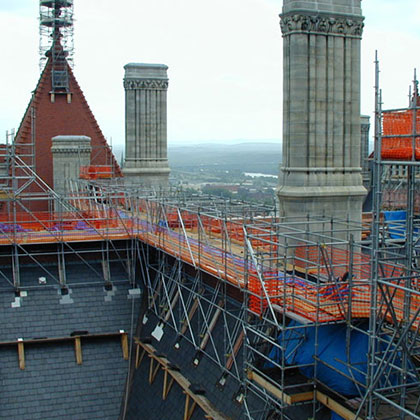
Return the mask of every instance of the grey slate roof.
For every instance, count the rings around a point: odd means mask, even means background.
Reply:
[[[227,311],[220,316],[212,333],[213,341],[209,340],[206,349],[206,354],[201,354],[199,365],[195,366],[193,362],[197,355],[197,351],[188,339],[188,329],[185,337],[180,340],[175,331],[170,324],[165,325],[162,339],[158,341],[151,335],[153,330],[159,322],[157,316],[151,312],[147,312],[148,321],[144,326],[141,322],[140,338],[151,340],[151,344],[158,353],[180,368],[180,373],[184,376],[193,384],[205,390],[205,396],[215,408],[229,418],[236,420],[246,418],[245,407],[237,402],[235,397],[243,390],[243,383],[232,376],[227,374],[225,385],[221,387],[219,381],[226,372],[215,362],[216,354],[223,359],[223,343],[226,338],[224,325],[229,325],[229,331],[233,332],[235,320],[232,314],[238,314],[242,304],[227,296],[225,304]],[[149,358],[145,356],[139,368],[135,371],[131,388],[126,420],[144,420],[154,418],[165,420],[179,419],[183,417],[185,402],[185,397],[179,385],[174,384],[166,400],[162,400],[163,378],[163,371],[159,371],[153,384],[149,385]],[[270,409],[253,393],[248,392],[247,399],[248,408],[252,417],[257,420],[267,420]],[[297,420],[311,417],[312,413],[307,407],[293,407],[285,409],[286,418]],[[243,347],[238,352],[236,358],[238,376],[244,375]],[[191,322],[193,330],[198,331],[200,312],[198,309]],[[197,406],[192,419],[204,419],[204,412]],[[330,417],[329,411],[327,414],[318,412],[316,417],[322,420]],[[208,305],[205,300],[200,300],[205,314],[208,309]],[[208,286],[204,293],[208,298],[212,295],[213,291]],[[178,322],[179,311],[174,310],[173,314]],[[180,342],[180,348],[176,350],[174,343]],[[274,415],[269,419],[281,418]],[[231,370],[235,369],[234,365]]]
[[[73,342],[25,345],[26,368],[19,370],[17,347],[0,347],[0,419],[22,420],[85,419],[118,419],[128,372],[128,362],[122,358],[120,337],[101,339],[82,339],[83,365],[76,365]],[[150,336],[158,321],[154,314],[148,313],[149,320],[145,326],[141,323],[139,294],[133,294],[123,268],[117,264],[111,264],[111,273],[114,286],[112,291],[105,290],[100,274],[102,270],[101,264],[92,264],[88,267],[81,263],[67,264],[67,278],[70,293],[62,296],[58,282],[47,276],[47,284],[43,286],[38,285],[38,277],[45,276],[45,271],[36,266],[23,266],[21,272],[23,296],[16,297],[11,286],[4,277],[0,275],[0,315],[2,322],[0,332],[0,341],[15,340],[20,337],[27,339],[41,337],[65,337],[78,329],[94,334],[117,332],[122,329],[130,331],[132,322],[141,326],[140,337]],[[197,353],[193,345],[184,337],[180,342],[180,349],[175,349],[174,345],[178,338],[171,326],[167,324],[164,329],[165,333],[160,343],[153,338],[153,346],[180,367],[181,373],[191,382],[205,389],[205,395],[218,410],[233,419],[244,418],[243,407],[234,400],[242,384],[229,375],[223,388],[217,386],[223,372],[211,358],[203,356],[197,368],[193,366],[193,361]],[[147,356],[135,372],[128,403],[127,420],[157,418],[161,420],[183,418],[185,397],[180,387],[175,383],[166,400],[162,401],[163,373],[159,372],[153,384],[148,384],[149,362]],[[213,332],[214,346],[209,341],[206,350],[211,357],[216,357],[216,350],[220,355],[224,336],[223,322],[233,325],[234,319],[227,314],[225,319],[220,317]],[[265,413],[261,401],[252,396],[247,399],[253,411]],[[236,312],[241,305],[229,298],[226,304],[230,312]],[[239,372],[244,369],[241,348],[237,356]],[[203,412],[197,407],[191,420],[203,419]],[[51,264],[46,267],[53,276],[57,276],[57,265]],[[11,279],[10,267],[2,267],[2,273]],[[195,331],[198,327],[199,310],[192,322]],[[207,311],[206,303],[202,300],[203,312]],[[207,290],[209,296],[213,293]]]
[[[104,341],[100,343],[91,341],[82,344],[83,364],[78,366],[75,361],[73,343],[58,344],[50,345],[26,346],[25,350],[26,366],[25,370],[19,370],[17,359],[17,352],[14,348],[0,349],[0,419],[38,420],[63,419],[82,420],[86,419],[113,420],[118,418],[119,411],[128,365],[121,355],[121,346],[119,340],[113,339]]]
[[[83,364],[77,366],[75,358],[74,342],[33,344],[25,344],[25,370],[19,370],[17,348],[0,346],[0,419],[14,420],[55,419],[118,419],[128,367],[128,363],[122,356],[120,336],[106,338],[82,339]],[[69,294],[62,295],[59,285],[49,277],[45,286],[38,285],[38,276],[46,276],[43,270],[35,266],[26,266],[21,269],[22,290],[21,297],[16,297],[13,290],[4,277],[0,279],[0,316],[2,321],[0,331],[0,342],[15,340],[20,337],[26,339],[44,337],[69,337],[73,331],[87,331],[91,334],[112,333],[122,330],[130,332],[132,319],[136,325],[140,302],[139,295],[130,293],[131,286],[120,268],[112,269],[113,291],[105,290],[102,282],[92,274],[92,270],[84,264],[67,264],[67,278],[69,285]],[[51,273],[57,273],[57,267],[53,265],[47,267]],[[7,274],[7,267],[3,267],[2,272]],[[100,263],[96,267],[101,270]]]
[[[197,353],[193,345],[185,338],[180,341],[180,349],[175,349],[174,345],[177,340],[177,333],[167,324],[164,328],[164,334],[160,342],[152,338],[152,344],[158,352],[163,354],[173,363],[179,366],[181,372],[192,384],[200,386],[206,391],[205,395],[216,408],[227,416],[233,419],[243,418],[243,407],[234,400],[241,386],[239,382],[229,375],[223,388],[218,387],[218,382],[223,373],[219,366],[207,356],[203,355],[198,366],[194,366],[193,361]],[[164,420],[170,420],[182,417],[185,403],[185,396],[178,385],[174,384],[166,400],[162,401],[163,373],[159,372],[153,384],[148,385],[149,361],[146,356],[140,366],[135,372],[132,385],[127,416],[127,420],[141,420],[155,417]],[[142,327],[141,336],[149,338],[158,321],[155,315],[148,313],[148,322]],[[214,341],[217,348],[223,341],[223,330],[222,317],[220,317],[213,332]],[[204,416],[202,410],[197,407],[192,418],[201,420]],[[258,410],[261,404],[259,400],[251,397],[249,401]],[[239,369],[243,369],[241,348],[237,357]],[[207,349],[210,355],[215,355],[209,342]],[[233,322],[229,318],[226,322]]]
[[[84,330],[90,333],[102,333],[117,332],[121,329],[129,329],[133,308],[135,314],[137,309],[136,300],[128,299],[130,286],[127,282],[117,284],[114,288],[114,294],[111,300],[106,301],[107,293],[102,285],[69,287],[69,295],[62,296],[59,286],[28,290],[25,297],[16,298],[13,291],[0,293],[0,310],[3,326],[0,330],[0,341],[16,340],[18,338],[30,339],[28,338],[46,337],[51,338],[68,336],[75,330]],[[12,307],[18,298],[20,307]]]

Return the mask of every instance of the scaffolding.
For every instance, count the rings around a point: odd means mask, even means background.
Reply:
[[[312,417],[317,418],[320,403],[347,419],[420,419],[419,344],[420,315],[419,262],[419,242],[418,191],[416,184],[418,175],[419,101],[416,77],[409,108],[394,110],[382,110],[378,63],[376,74],[376,117],[373,186],[374,201],[371,231],[360,244],[353,241],[338,241],[311,227],[289,223],[276,226],[276,241],[265,239],[272,249],[270,253],[256,251],[247,243],[248,251],[257,270],[257,277],[248,272],[249,310],[260,315],[246,325],[247,377],[247,392],[256,393],[271,402],[276,418],[289,418],[291,405],[306,404],[312,411]],[[326,350],[322,346],[324,325],[337,325],[345,334],[345,351],[334,359],[339,364],[328,365],[322,355]],[[348,380],[355,388],[351,395],[340,393],[325,380],[321,369],[326,366],[333,372]],[[383,183],[385,173],[397,165],[402,169],[399,175],[403,179],[398,188],[398,196],[390,194],[389,183]],[[389,208],[391,202],[395,209],[403,210],[402,217],[388,218],[383,210]],[[358,351],[365,351],[368,357],[361,363],[353,353],[352,344],[359,343]],[[271,228],[249,237],[262,241]],[[312,356],[306,364],[298,354],[309,350]],[[296,375],[296,371],[311,372],[305,376]],[[311,343],[311,349],[304,349],[306,341]],[[251,413],[250,418],[254,418],[260,413]],[[360,339],[365,345],[360,348]]]
[[[39,5],[40,33],[40,41],[39,45],[40,57],[40,71],[42,71],[48,58],[50,59],[52,67],[52,93],[69,93],[68,66],[72,67],[74,47],[73,42],[73,0],[40,0]]]
[[[327,219],[308,219],[299,221],[283,221],[268,227],[250,226],[255,232],[248,234],[247,253],[257,270],[248,274],[248,306],[250,322],[245,325],[246,335],[246,392],[264,398],[270,407],[271,418],[293,418],[293,407],[305,406],[307,415],[316,419],[321,406],[326,406],[347,419],[355,418],[354,407],[348,404],[349,399],[339,393],[319,372],[323,366],[344,377],[360,376],[358,366],[352,368],[350,350],[353,330],[360,329],[361,319],[369,317],[369,290],[370,261],[367,247],[353,241],[335,239],[331,231],[331,221]],[[334,325],[336,332],[345,330],[345,347],[347,351],[335,356],[340,359],[341,369],[330,365],[321,357],[323,341],[322,330]],[[345,231],[355,235],[363,227],[335,220],[332,232]],[[305,361],[297,356],[311,335],[310,359]],[[250,241],[261,241],[265,243],[264,250],[255,250]],[[248,408],[248,418],[266,418]],[[275,233],[271,239],[267,234],[273,227]],[[301,373],[311,371],[310,377]]]
[[[325,362],[317,356],[318,341],[314,342],[312,369],[315,373],[310,378],[298,372],[304,365],[291,363],[285,351],[289,335],[305,337],[311,327],[318,332],[324,325],[341,325],[345,330],[349,347],[354,331],[362,331],[369,338],[372,330],[361,328],[361,320],[370,318],[373,289],[370,239],[357,243],[350,238],[364,231],[363,225],[323,218],[288,221],[277,219],[272,208],[205,196],[187,196],[180,192],[143,190],[91,180],[72,181],[68,197],[59,197],[45,186],[43,200],[60,201],[60,211],[38,212],[24,211],[24,206],[12,219],[3,219],[0,226],[1,243],[17,251],[7,256],[13,260],[15,276],[14,287],[19,290],[19,260],[31,258],[46,270],[41,261],[46,255],[31,254],[27,247],[33,244],[56,245],[51,253],[58,262],[58,267],[64,267],[68,258],[76,258],[89,264],[105,284],[112,282],[110,257],[119,260],[132,280],[143,277],[148,294],[148,307],[160,320],[154,331],[154,337],[159,340],[167,327],[174,329],[179,337],[178,347],[185,339],[197,347],[196,365],[205,354],[222,369],[221,387],[229,376],[238,382],[238,399],[242,402],[247,418],[262,418],[270,412],[288,418],[291,405],[304,405],[316,415],[321,405],[332,408],[352,419],[357,410],[346,399],[315,374]],[[383,327],[403,322],[407,315],[413,319],[409,328],[419,328],[416,312],[417,301],[412,298],[408,304],[400,293],[392,301],[379,304],[377,318],[381,315]],[[399,282],[405,271],[404,260],[400,257],[380,262],[380,271],[386,281]],[[91,252],[97,256],[100,248],[101,268],[95,267],[77,245],[84,242],[92,242]],[[343,357],[342,363],[346,368],[340,375],[351,377],[360,370]],[[369,377],[366,373],[364,381],[352,379],[358,385],[360,399],[365,397]],[[262,400],[265,408],[260,412],[254,412],[248,401],[256,396]],[[60,268],[57,275],[50,273],[63,288],[66,283],[65,271]],[[336,232],[345,232],[351,240],[335,239]],[[216,329],[223,330],[223,342],[213,335]],[[281,356],[277,361],[272,358],[274,348]],[[375,334],[371,341],[378,340],[380,336]]]
[[[414,176],[412,181],[415,188],[419,189],[420,175],[418,168],[414,161],[420,161],[420,138],[415,134],[420,132],[420,115],[415,109],[414,104],[419,107],[418,94],[418,86],[414,83],[414,89],[409,90],[410,104],[409,108],[386,110],[382,111],[382,122],[381,159],[390,162],[382,167],[382,208],[390,210],[405,210],[409,199],[407,195],[409,186],[407,180],[408,171],[409,165],[403,162],[411,161],[413,166]],[[413,204],[415,213],[420,211],[420,197],[415,196]]]
[[[296,410],[304,410],[316,419],[324,409],[330,409],[346,419],[388,419],[419,418],[420,291],[419,286],[419,220],[416,214],[415,174],[419,164],[413,151],[410,161],[392,160],[382,155],[382,141],[389,136],[407,140],[414,148],[419,134],[415,123],[410,134],[382,133],[382,121],[389,112],[382,111],[378,83],[377,96],[374,179],[374,208],[371,218],[360,223],[323,217],[288,220],[277,218],[274,208],[174,190],[153,190],[124,185],[122,180],[107,179],[107,171],[97,167],[82,168],[82,179],[69,181],[68,194],[62,197],[49,188],[13,147],[6,146],[8,166],[0,183],[9,185],[8,192],[0,195],[0,240],[2,264],[0,274],[18,294],[22,289],[21,270],[29,263],[65,290],[68,282],[66,266],[76,261],[86,266],[92,274],[90,281],[100,282],[108,288],[123,277],[134,284],[143,281],[149,310],[141,322],[147,323],[151,312],[159,319],[151,334],[159,342],[168,328],[177,334],[176,348],[181,349],[185,340],[197,349],[193,362],[197,367],[204,356],[210,358],[222,371],[218,384],[222,389],[228,378],[237,382],[236,401],[242,405],[245,419],[296,419]],[[405,216],[403,220],[388,220],[383,213],[383,171],[396,163],[407,166]],[[324,358],[326,330],[342,336],[342,352],[335,355],[333,364]],[[325,375],[325,370],[347,381],[353,389],[348,392],[340,391]],[[413,114],[411,121],[417,121],[418,100],[416,90],[410,108],[397,112]],[[13,166],[27,177],[17,184],[10,184]],[[355,359],[355,349],[360,339],[366,347],[364,360]],[[45,201],[46,212],[31,211],[32,201]],[[301,359],[304,346],[310,341],[310,361]],[[38,189],[27,188],[29,179]]]
[[[362,403],[367,403],[367,419],[374,419],[377,412],[384,409],[397,414],[392,418],[420,418],[420,383],[418,355],[420,348],[419,332],[420,296],[419,281],[420,273],[418,261],[419,245],[419,220],[417,212],[418,192],[416,188],[416,175],[419,169],[418,154],[418,139],[420,135],[418,81],[414,74],[413,89],[408,108],[401,110],[382,110],[382,96],[379,86],[379,65],[376,59],[376,100],[375,119],[374,196],[372,258],[372,291],[371,296],[372,306],[370,322],[370,344],[369,349],[370,365],[368,386]],[[381,180],[383,172],[396,163],[402,168],[406,178],[404,184],[404,217],[385,226],[380,216],[383,186]],[[400,264],[405,268],[401,276],[385,276],[381,271],[382,265],[391,263]],[[404,115],[405,122],[403,126],[389,129],[387,120],[393,119],[396,114],[398,121]],[[401,146],[402,153],[390,155],[386,152],[388,145],[396,142]],[[381,234],[385,229],[393,233],[393,240],[382,241]],[[392,377],[397,382],[397,386],[393,385]]]

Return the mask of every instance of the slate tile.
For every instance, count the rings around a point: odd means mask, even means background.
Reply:
[[[95,418],[103,420],[117,418],[127,370],[127,362],[122,359],[119,339],[82,343],[83,365],[76,365],[73,345],[25,346],[27,365],[25,371],[19,371],[16,349],[5,349],[0,351],[0,403],[1,407],[0,418],[15,419],[25,419],[27,409],[30,413],[28,420],[39,418],[45,420],[49,419],[66,418],[79,420]],[[14,339],[19,336],[59,336],[68,335],[72,330],[85,329],[97,332],[124,329],[128,330],[131,320],[131,306],[129,301],[113,299],[110,303],[108,312],[103,310],[103,284],[92,286],[73,288],[72,298],[76,299],[76,304],[65,307],[59,304],[60,297],[57,293],[57,289],[50,288],[31,291],[19,311],[12,311],[10,304],[14,299],[13,294],[0,292],[0,314],[7,328],[0,330],[0,339]],[[131,286],[127,283],[118,286],[125,294]],[[118,309],[127,305],[127,309]],[[101,413],[95,417],[92,413]]]

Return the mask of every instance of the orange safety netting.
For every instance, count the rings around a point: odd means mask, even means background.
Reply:
[[[266,272],[262,274],[263,282],[261,282],[259,277],[256,272],[249,274],[248,288],[250,292],[249,309],[260,316],[268,306],[268,302],[279,306],[283,311],[297,315],[307,320],[315,322],[325,322],[345,320],[350,310],[352,317],[361,318],[369,317],[370,305],[370,289],[368,283],[360,282],[349,287],[349,283],[328,282],[316,283],[304,278],[278,273]]]
[[[384,136],[390,136],[394,135],[399,136],[410,136],[408,137],[384,137],[382,140],[382,146],[381,155],[383,159],[400,160],[411,160],[413,157],[413,143],[412,136],[414,127],[413,124],[413,119],[414,111],[410,110],[402,111],[383,112],[383,123],[382,132]],[[419,135],[419,137],[416,136],[415,141],[415,159],[420,160],[420,114],[416,115],[416,122],[415,133]]]
[[[0,232],[11,232],[34,231],[40,231],[52,229],[54,228],[67,230],[75,228],[79,219],[81,221],[81,217],[74,212],[65,212],[57,213],[45,211],[46,212],[35,212],[31,213],[25,212],[19,212],[4,214],[0,214]]]
[[[358,280],[369,280],[371,276],[370,255],[355,252],[351,255],[348,250],[330,246],[324,248],[322,253],[320,246],[312,246],[305,245],[296,247],[294,266],[309,274],[327,276],[329,275],[333,277],[342,279],[345,274],[350,272],[350,263],[353,277]],[[385,278],[389,278],[398,277],[403,275],[403,269],[397,265],[385,264],[380,264],[379,268],[381,276]]]
[[[198,214],[184,210],[179,212],[171,210],[166,216],[167,224],[169,228],[175,229],[183,227],[197,233],[200,229],[205,232],[208,237],[219,237],[228,239],[233,243],[243,245],[245,241],[244,225],[248,220],[227,221],[209,216],[203,215],[198,216]],[[260,232],[256,229],[251,227],[246,227],[250,242],[254,248],[262,248],[260,247],[272,248],[277,241],[277,236],[273,233],[267,236],[264,240],[256,238],[256,234]]]
[[[249,307],[252,312],[261,315],[270,303],[277,305],[284,311],[294,314],[312,322],[326,322],[342,320],[350,316],[356,318],[365,318],[370,316],[371,305],[370,272],[370,257],[361,253],[350,253],[344,249],[328,246],[320,247],[303,244],[296,247],[293,263],[294,274],[270,270],[263,266],[256,268],[253,264],[245,262],[243,255],[233,253],[225,248],[221,236],[223,230],[231,229],[232,236],[243,243],[243,228],[239,220],[223,226],[219,220],[209,218],[200,222],[215,235],[215,239],[205,243],[185,234],[180,227],[176,228],[149,222],[145,214],[136,216],[120,210],[101,209],[62,213],[56,212],[16,213],[11,221],[5,214],[0,217],[0,243],[50,243],[56,241],[88,241],[92,240],[137,238],[208,273],[223,279],[240,288],[247,287],[249,292]],[[384,305],[380,306],[380,313],[392,323],[394,315],[399,323],[404,317],[407,299],[406,292],[396,287],[395,292],[390,295],[392,299],[392,311],[387,310]],[[391,285],[398,282],[398,278],[404,275],[404,270],[398,265],[380,264],[380,276],[388,279]],[[409,316],[414,316],[420,304],[420,298],[412,292],[410,296]],[[190,214],[183,223],[192,232],[197,220]],[[352,280],[348,275],[350,264],[352,268]],[[257,245],[263,244],[261,240],[255,239]],[[174,216],[167,219],[175,222]],[[419,323],[416,319],[415,327]]]
[[[255,313],[261,315],[266,309],[269,303],[279,305],[284,311],[289,312],[311,321],[324,322],[346,319],[350,312],[352,318],[366,318],[370,316],[371,306],[371,289],[369,280],[371,275],[370,256],[359,253],[350,253],[346,250],[329,246],[322,249],[317,246],[302,245],[296,248],[294,262],[295,274],[291,275],[262,269],[249,272],[248,288],[250,292],[249,307]],[[406,293],[410,293],[409,317],[414,317],[420,304],[420,297],[415,293],[402,290],[396,287],[389,295],[391,311],[382,301],[384,296],[378,295],[378,305],[381,314],[390,322],[400,322],[404,317],[404,309],[407,305]],[[399,284],[404,273],[404,269],[400,266],[391,264],[379,264],[379,273],[382,278],[388,278],[392,289],[392,284]],[[419,279],[416,279],[412,289],[419,290]],[[350,286],[349,271],[352,262],[352,277]],[[414,327],[419,325],[420,319],[415,319]]]
[[[400,323],[404,321],[408,323],[414,320],[413,325],[414,329],[418,327],[420,323],[419,316],[417,312],[420,307],[420,296],[416,293],[398,288],[398,286],[405,286],[403,281],[396,280],[391,282],[387,289],[387,300],[389,301],[389,305],[381,305],[380,309],[381,315],[391,323]],[[417,284],[410,286],[415,290],[419,290],[418,284]],[[416,282],[418,283],[418,278]]]
[[[82,179],[92,180],[93,179],[107,179],[113,177],[113,167],[109,165],[91,165],[89,166],[80,166],[80,172],[79,177]]]
[[[0,214],[0,234],[27,232],[26,233],[48,231],[62,231],[92,229],[104,229],[118,226],[117,213],[114,209],[99,210],[91,210],[80,212],[51,212],[47,211],[41,212],[13,212],[5,214]]]

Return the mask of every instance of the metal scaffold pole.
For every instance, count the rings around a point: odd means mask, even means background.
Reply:
[[[170,333],[174,333],[174,350],[181,351],[188,342],[195,349],[193,365],[198,367],[206,356],[222,372],[216,384],[222,389],[228,380],[233,381],[238,390],[235,399],[242,406],[245,418],[270,418],[293,419],[293,410],[297,407],[315,417],[323,410],[332,410],[347,418],[377,419],[385,405],[396,411],[395,418],[411,415],[418,419],[414,385],[420,384],[414,354],[420,354],[418,268],[416,264],[418,222],[415,216],[416,180],[416,160],[412,157],[408,180],[404,241],[389,238],[402,226],[393,223],[384,224],[381,199],[383,188],[381,181],[385,162],[381,155],[383,115],[379,85],[379,66],[376,58],[376,117],[374,169],[374,206],[371,229],[346,219],[317,216],[278,220],[272,208],[214,197],[128,186],[109,180],[82,179],[71,181],[67,196],[59,196],[44,183],[22,159],[12,153],[11,157],[40,190],[36,199],[44,202],[49,211],[39,212],[31,210],[31,196],[20,188],[13,220],[0,224],[0,240],[13,264],[15,287],[20,287],[19,268],[22,260],[30,259],[59,286],[65,289],[69,283],[65,267],[75,261],[87,267],[91,276],[82,281],[102,284],[106,293],[111,293],[116,281],[115,267],[119,266],[134,287],[141,280],[148,295],[147,311],[142,323],[153,322],[152,337],[159,342]],[[326,330],[342,335],[342,350],[331,362],[323,358],[328,343]],[[368,358],[353,364],[355,336],[363,337]],[[345,379],[351,386],[350,396],[330,383],[325,371]],[[58,276],[42,263],[47,254],[58,263]],[[32,244],[45,245],[45,253],[31,253],[28,249]],[[409,136],[410,143],[417,141],[418,131],[415,123]],[[417,122],[417,105],[409,109],[413,119]],[[308,361],[299,358],[305,351],[312,356]],[[355,407],[351,397],[359,397],[360,407]],[[364,235],[367,239],[359,242],[353,239]]]

